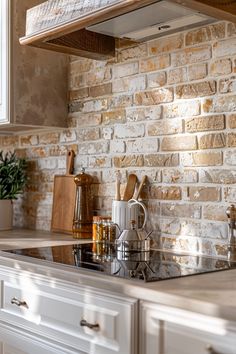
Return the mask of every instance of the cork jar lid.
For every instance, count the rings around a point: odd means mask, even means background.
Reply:
[[[92,176],[88,174],[86,174],[84,168],[83,168],[81,172],[82,173],[80,173],[74,177],[74,181],[77,186],[81,186],[90,185],[92,184],[92,180],[93,180]]]

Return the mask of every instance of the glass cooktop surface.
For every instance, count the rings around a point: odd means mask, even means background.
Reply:
[[[152,250],[145,252],[120,253],[115,250],[114,245],[109,244],[87,243],[86,244],[62,245],[58,246],[31,248],[3,251],[17,255],[39,259],[45,262],[60,263],[72,267],[80,269],[86,269],[94,273],[99,272],[104,274],[121,278],[140,280],[148,282],[174,278],[229,269],[234,268],[228,261],[204,256],[200,256],[172,253],[166,251]]]

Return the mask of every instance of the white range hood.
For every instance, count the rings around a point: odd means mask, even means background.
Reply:
[[[160,37],[178,31],[210,23],[216,21],[216,19],[200,13],[196,11],[166,0],[161,0],[155,3],[130,12],[99,23],[86,28],[87,30],[119,38],[126,38],[137,41],[145,41],[156,37]]]

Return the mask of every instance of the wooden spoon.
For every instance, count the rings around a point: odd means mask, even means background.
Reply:
[[[143,187],[145,184],[147,180],[147,176],[146,175],[142,177],[139,187],[133,198],[134,199],[138,200],[139,197],[143,188]]]
[[[137,180],[137,176],[134,174],[130,174],[128,177],[128,179],[125,190],[124,194],[123,201],[127,201],[131,199],[132,198],[134,193],[135,187]]]

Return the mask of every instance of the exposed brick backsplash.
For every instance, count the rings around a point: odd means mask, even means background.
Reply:
[[[150,210],[148,227],[156,230],[155,237],[161,237],[164,246],[168,248],[221,256],[225,256],[227,236],[227,221],[225,210],[229,204],[236,201],[236,104],[236,24],[219,22],[214,24],[136,45],[128,45],[127,41],[119,41],[116,57],[106,62],[101,62],[72,57],[69,69],[69,129],[65,131],[57,131],[10,137],[0,137],[1,146],[5,150],[14,149],[29,160],[29,177],[28,190],[15,205],[15,225],[38,229],[50,229],[53,184],[53,174],[65,173],[66,151],[73,148],[77,154],[75,162],[75,172],[79,172],[82,166],[94,176],[94,208],[96,213],[110,213],[114,191],[115,169],[120,169],[122,173],[122,183],[121,187],[123,192],[128,173],[136,173],[139,179],[146,173],[149,177],[149,183],[146,187],[143,196]]]

